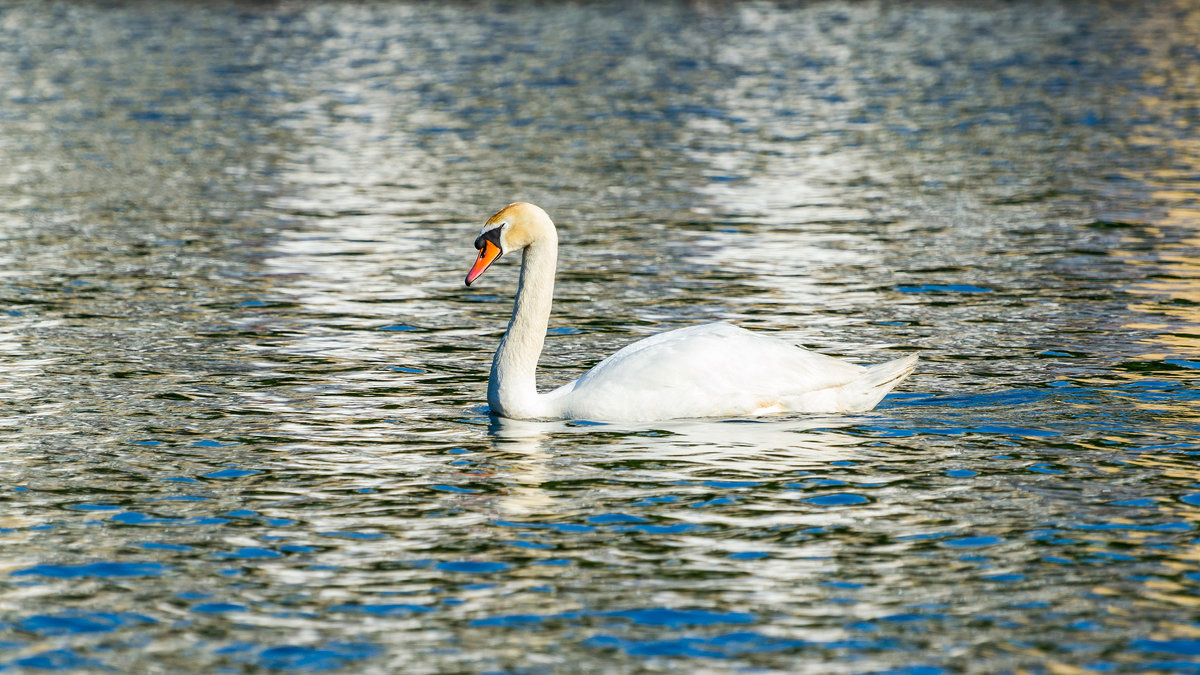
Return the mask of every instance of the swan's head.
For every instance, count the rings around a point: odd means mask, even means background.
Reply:
[[[479,253],[478,258],[466,277],[465,283],[469,286],[496,260],[505,254],[524,249],[538,241],[549,239],[558,242],[553,223],[544,210],[534,204],[523,202],[518,202],[506,206],[488,219],[474,244]]]

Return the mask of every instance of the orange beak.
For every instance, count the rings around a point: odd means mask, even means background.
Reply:
[[[491,242],[485,239],[482,246],[479,250],[479,256],[468,273],[465,280],[466,285],[470,286],[494,261],[500,257],[501,253],[500,248]]]

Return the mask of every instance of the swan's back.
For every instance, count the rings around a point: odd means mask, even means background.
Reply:
[[[581,378],[557,391],[566,417],[614,420],[640,420],[693,417],[750,415],[781,411],[838,412],[869,410],[911,370],[915,357],[895,361],[887,374],[878,370],[889,363],[870,369],[799,348],[781,340],[720,322],[670,331],[633,343],[603,360]]]

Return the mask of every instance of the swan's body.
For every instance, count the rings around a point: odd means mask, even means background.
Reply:
[[[536,393],[535,370],[543,346],[549,318],[557,256],[557,233],[548,215],[533,204],[519,203],[508,206],[488,220],[475,244],[481,254],[467,277],[468,285],[502,254],[523,249],[523,262],[512,318],[494,357],[488,385],[488,403],[493,414],[518,419],[652,420],[689,417],[740,416],[779,412],[856,412],[870,410],[913,369],[917,356],[913,355],[868,368],[803,349],[775,338],[722,323],[711,323],[662,333],[628,345],[600,362],[583,376],[547,394]]]

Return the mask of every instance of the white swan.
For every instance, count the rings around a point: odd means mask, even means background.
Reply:
[[[557,234],[552,221],[542,209],[530,203],[513,203],[489,218],[475,242],[480,255],[466,277],[468,287],[500,256],[522,249],[523,259],[512,317],[493,359],[488,386],[488,402],[492,413],[514,419],[585,419],[601,421],[643,421],[675,418],[756,415],[778,412],[856,412],[870,410],[915,367],[915,354],[868,368],[794,346],[784,341],[723,323],[713,323],[669,331],[628,345],[605,359],[581,377],[545,395],[536,392],[535,373],[548,325],[557,259]]]

